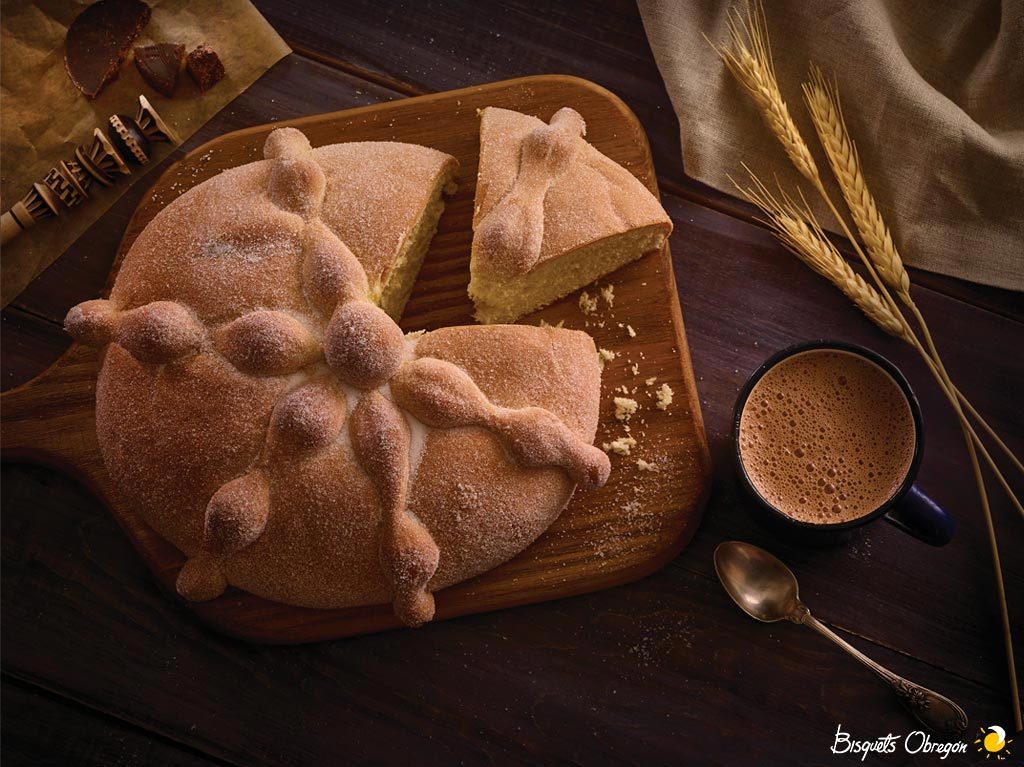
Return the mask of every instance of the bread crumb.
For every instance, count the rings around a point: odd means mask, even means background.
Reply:
[[[614,397],[615,413],[615,418],[621,421],[628,421],[632,415],[636,413],[639,407],[638,403],[634,399],[622,397]]]
[[[598,302],[597,297],[590,296],[588,292],[584,291],[580,294],[579,303],[579,307],[582,313],[586,315],[591,315],[597,312],[598,308]]]
[[[560,320],[557,324],[551,324],[542,318],[539,321],[538,326],[542,328],[563,328],[565,320],[564,319]]]
[[[628,335],[632,338],[636,338],[637,334],[635,330],[631,325],[627,325],[626,328]]]
[[[639,365],[635,363],[633,364],[632,364],[630,369],[634,376],[639,374]]]
[[[664,382],[656,394],[656,407],[661,410],[666,410],[673,400],[673,390]]]
[[[659,472],[660,468],[657,464],[646,461],[642,459],[637,459],[637,466],[640,471]]]
[[[650,386],[654,384],[657,380],[657,378],[655,377],[651,377],[647,379],[646,378],[645,384],[646,386]]]
[[[627,436],[618,438],[609,443],[603,443],[602,448],[605,452],[614,453],[620,455],[629,455],[631,448],[637,445],[636,439]]]
[[[599,364],[600,367],[603,371],[606,363],[614,360],[617,356],[616,352],[603,348],[599,348],[598,352]]]
[[[610,284],[601,289],[601,295],[610,309],[614,304],[614,286]]]

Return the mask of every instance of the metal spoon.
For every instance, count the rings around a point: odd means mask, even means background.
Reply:
[[[969,722],[965,712],[948,698],[899,676],[867,657],[813,617],[799,598],[796,578],[784,563],[766,551],[750,544],[737,541],[729,541],[719,544],[714,555],[716,572],[725,589],[732,598],[748,615],[762,622],[776,622],[784,619],[808,626],[834,642],[881,677],[892,689],[905,709],[923,726],[936,733],[960,738],[966,731]]]

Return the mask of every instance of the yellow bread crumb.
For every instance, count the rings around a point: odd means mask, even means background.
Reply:
[[[614,305],[614,286],[610,284],[601,289],[601,297],[603,298],[610,308]]]
[[[613,401],[615,406],[615,418],[621,421],[628,421],[632,415],[636,413],[639,407],[638,403],[634,399],[622,397],[615,397]]]
[[[589,315],[596,313],[598,306],[597,298],[591,296],[585,290],[580,294],[579,303],[579,307],[582,313]]]
[[[656,407],[661,410],[666,410],[673,400],[673,390],[664,382],[656,394]]]
[[[605,452],[614,453],[620,455],[629,455],[631,448],[636,446],[637,443],[635,439],[627,436],[618,438],[609,443],[603,443],[602,448]]]

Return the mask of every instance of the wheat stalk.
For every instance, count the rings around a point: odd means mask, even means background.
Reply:
[[[767,215],[766,223],[786,247],[817,273],[827,279],[856,304],[858,308],[881,329],[897,338],[908,341],[908,328],[902,317],[892,311],[878,292],[853,270],[824,232],[812,214],[802,196],[799,204],[784,194],[777,199],[748,167],[744,165],[753,183],[753,187],[742,187],[729,177],[739,191]]]
[[[779,90],[764,22],[763,13],[753,13],[748,2],[745,17],[732,7],[727,13],[727,23],[731,46],[716,46],[711,43],[739,83],[746,88],[768,126],[782,144],[790,160],[803,176],[813,182],[820,179],[819,171],[808,146],[804,141]]]
[[[910,280],[888,229],[868,188],[863,176],[855,144],[849,137],[835,88],[826,82],[819,68],[811,65],[810,82],[803,85],[805,100],[815,128],[857,229],[882,280],[908,305],[912,302],[909,295]]]
[[[852,271],[822,231],[801,193],[802,207],[782,192],[782,199],[775,198],[747,167],[755,186],[739,189],[768,215],[768,222],[782,243],[851,298],[879,327],[905,340],[917,350],[952,405],[960,421],[979,494],[993,563],[1016,730],[1022,730],[1021,712],[1009,618],[997,540],[987,494],[975,447],[980,451],[1022,516],[1023,508],[961,409],[960,399],[1020,469],[1021,464],[953,384],[941,360],[924,319],[910,296],[910,279],[861,172],[856,149],[847,132],[836,93],[812,65],[811,82],[804,86],[805,98],[817,132],[868,253],[861,246],[825,188],[809,150],[792,119],[777,84],[761,5],[755,12],[747,2],[745,20],[732,8],[728,20],[732,49],[713,45],[739,82],[744,85],[793,164],[813,186],[839,224],[876,285],[874,289]],[[893,290],[917,320],[928,346],[927,351],[905,319],[889,289]]]

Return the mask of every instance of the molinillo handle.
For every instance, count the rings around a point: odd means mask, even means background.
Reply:
[[[0,245],[5,245],[11,240],[23,231],[25,227],[20,225],[14,215],[12,209],[3,213],[0,219]]]
[[[862,653],[812,616],[806,606],[800,603],[789,620],[806,625],[828,638],[873,671],[891,687],[901,704],[919,724],[937,734],[957,738],[962,737],[968,728],[968,719],[964,710],[947,698],[929,689],[914,683],[890,671]]]
[[[944,546],[952,539],[955,528],[955,519],[914,484],[905,495],[882,517],[889,523],[920,540],[933,546]]]

